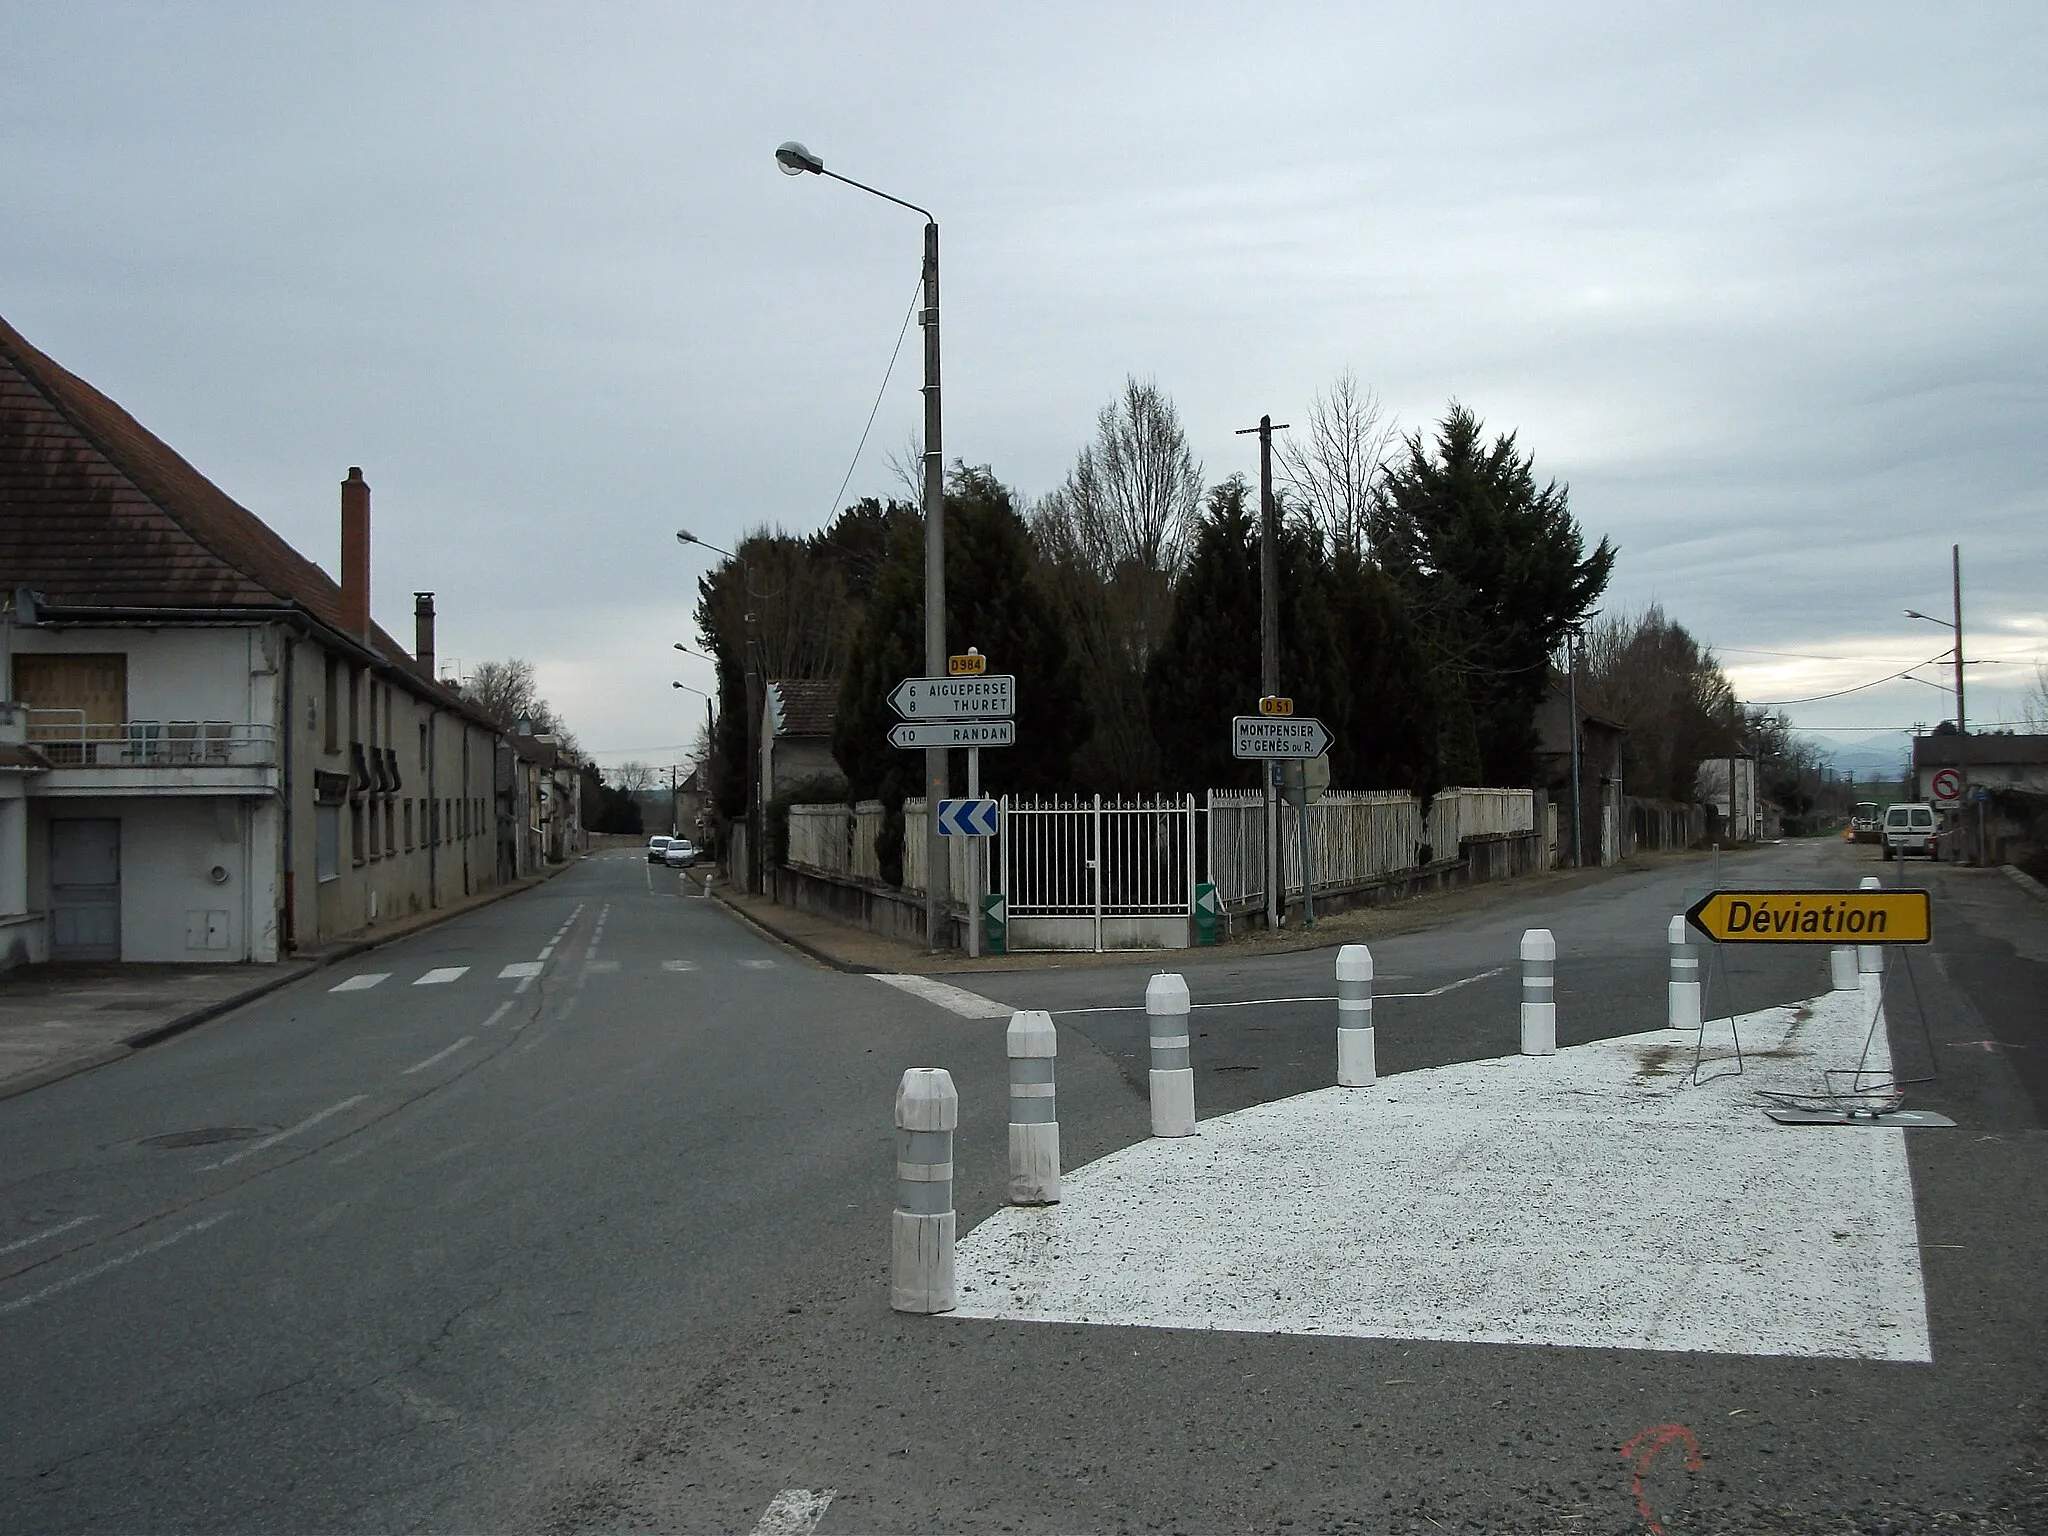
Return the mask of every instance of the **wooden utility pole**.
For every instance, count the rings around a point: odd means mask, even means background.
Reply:
[[[1278,514],[1272,487],[1272,432],[1287,429],[1288,423],[1275,424],[1264,414],[1257,426],[1239,430],[1236,435],[1258,434],[1260,447],[1261,575],[1261,687],[1264,697],[1280,694],[1278,584]],[[1282,862],[1279,838],[1278,800],[1272,760],[1263,760],[1261,769],[1266,809],[1267,874],[1269,928],[1278,930],[1284,913],[1284,894],[1281,887]]]

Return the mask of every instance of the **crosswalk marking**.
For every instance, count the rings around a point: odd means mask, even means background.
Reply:
[[[461,966],[436,968],[430,970],[415,980],[412,985],[419,986],[449,984],[466,974],[470,966]]]
[[[535,961],[507,963],[498,973],[498,979],[517,979],[538,977],[544,969],[544,962]]]
[[[593,973],[612,973],[620,970],[620,962],[615,959],[599,959],[586,962],[585,971]]]
[[[367,990],[376,986],[389,978],[390,973],[362,973],[350,977],[329,989],[333,993]]]
[[[1012,1012],[1010,1007],[972,992],[922,975],[900,974],[875,974],[872,979],[891,986],[967,1018],[976,1019],[1009,1018]]]
[[[685,959],[672,959],[662,961],[662,968],[667,971],[676,972],[687,972],[700,969],[697,961]]]
[[[465,965],[430,968],[409,982],[413,986],[449,985],[465,979],[475,967]],[[497,980],[510,980],[530,984],[545,972],[547,962],[536,960],[506,963],[495,974]],[[332,993],[367,991],[392,978],[392,972],[373,972],[353,975],[327,989]],[[878,977],[961,1012],[958,1001],[974,995],[938,986],[937,991],[951,993],[955,1001],[947,1002],[922,987],[923,978],[917,978],[918,985],[908,985],[908,979]],[[608,959],[588,960],[582,968],[586,973],[611,974],[645,962]],[[703,963],[693,959],[667,959],[659,961],[660,969],[674,974],[701,970]],[[744,958],[731,962],[742,968],[763,971],[776,968],[777,960],[764,958]],[[1009,1010],[990,1003],[988,1013],[972,1012],[969,1017],[1007,1017]],[[976,1008],[986,1000],[976,1000]]]
[[[776,962],[771,959],[744,959],[739,962],[744,968],[763,970],[775,968]]]

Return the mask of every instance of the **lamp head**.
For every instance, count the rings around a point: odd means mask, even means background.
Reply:
[[[691,544],[699,542],[695,534],[686,529],[677,529],[675,536],[678,542],[684,544]]]
[[[807,173],[820,174],[824,169],[823,161],[798,141],[786,141],[775,150],[775,158],[778,165],[785,174],[796,175]]]

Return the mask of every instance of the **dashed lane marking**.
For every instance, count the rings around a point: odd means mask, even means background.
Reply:
[[[764,970],[776,968],[777,962],[771,959],[742,959],[739,963],[742,967],[757,970]]]
[[[661,962],[663,970],[674,972],[687,972],[699,969],[699,961],[684,959],[672,959]]]
[[[1014,1010],[1007,1005],[926,976],[907,974],[875,974],[872,979],[896,988],[966,1018],[977,1019],[1009,1018]]]
[[[411,984],[415,986],[440,985],[452,983],[467,973],[470,967],[464,966],[434,968],[423,974]]]
[[[233,1211],[224,1211],[208,1217],[137,1249],[113,1258],[31,1293],[0,1304],[0,1315],[7,1314],[42,1301],[115,1269],[171,1246],[187,1237],[210,1228],[232,1215]],[[792,1528],[808,1531],[811,1527]]]
[[[331,993],[353,992],[373,988],[389,978],[390,973],[362,973],[350,977],[329,989]]]
[[[506,964],[498,973],[498,979],[528,979],[538,977],[544,969],[544,961],[523,961]]]
[[[836,1493],[836,1489],[784,1489],[777,1494],[753,1529],[752,1536],[809,1536],[822,1519]]]
[[[368,1096],[359,1094],[317,1112],[295,1125],[249,1144],[241,1150],[207,1166],[210,1170],[224,1168],[269,1148],[365,1101]]]
[[[431,1067],[453,1055],[474,1041],[475,1036],[465,1036],[449,1046],[410,1067],[403,1069],[400,1075],[412,1075]]]
[[[621,962],[615,959],[601,959],[589,961],[584,968],[587,972],[605,974],[618,972],[621,967]]]
[[[481,1027],[487,1029],[499,1023],[514,1006],[513,1000],[507,1000],[499,1005],[497,1009],[486,1019]]]
[[[36,1232],[0,1247],[0,1257],[51,1239],[80,1226],[101,1219],[95,1215],[87,1215],[73,1218],[56,1226]]]

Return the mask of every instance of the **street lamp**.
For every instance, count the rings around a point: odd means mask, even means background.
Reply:
[[[778,146],[774,158],[785,175],[823,175],[921,215],[925,219],[923,263],[924,295],[920,318],[924,343],[925,672],[929,677],[945,676],[946,666],[939,281],[939,227],[933,215],[923,208],[826,169],[822,159],[794,140]],[[948,792],[948,752],[941,748],[926,751],[927,889],[927,929],[930,948],[937,950],[941,888],[946,878],[947,864],[938,822],[940,802]],[[979,920],[978,914],[969,913],[970,926]]]
[[[1956,705],[1956,765],[1965,795],[1968,789],[1964,674],[1964,645],[1960,585],[1960,545],[1955,543],[1952,547],[1952,585],[1953,621],[1945,620],[1910,609],[1903,610],[1907,617],[1934,623],[1951,630],[1954,636],[1954,689]],[[1980,813],[1979,828],[1981,840],[1982,822]]]
[[[678,529],[674,535],[681,545],[695,545],[733,561],[739,567],[743,584],[745,637],[743,670],[745,703],[744,740],[747,759],[743,777],[747,792],[746,823],[748,828],[746,874],[749,889],[757,894],[761,887],[761,843],[762,827],[758,773],[759,756],[756,739],[762,707],[757,688],[759,670],[756,601],[749,564],[744,556],[709,543],[687,529]],[[688,650],[679,643],[674,645],[679,650]]]

